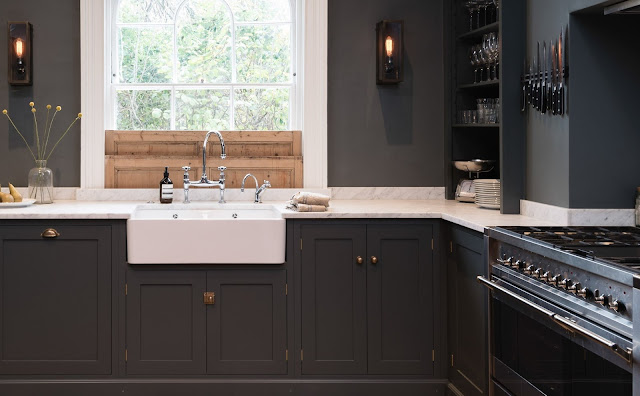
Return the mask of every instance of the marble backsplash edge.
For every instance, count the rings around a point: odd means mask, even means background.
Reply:
[[[547,221],[551,221],[569,226],[635,226],[635,213],[634,209],[576,209],[566,208],[525,200],[521,200],[521,214],[525,216]]]

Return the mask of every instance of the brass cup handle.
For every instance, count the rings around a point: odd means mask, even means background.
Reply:
[[[52,228],[49,228],[47,229],[40,235],[44,238],[56,238],[60,236],[60,233],[56,230]]]
[[[377,264],[378,262],[378,258],[374,256],[371,256],[371,263],[373,264]]]
[[[357,264],[362,265],[364,263],[364,259],[360,256],[357,256],[356,260]]]

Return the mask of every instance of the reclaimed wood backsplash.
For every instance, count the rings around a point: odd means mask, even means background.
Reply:
[[[107,130],[105,136],[105,188],[157,188],[165,166],[169,168],[175,188],[182,188],[182,166],[191,166],[190,176],[192,180],[198,180],[202,172],[202,147],[206,131],[117,131]],[[207,149],[207,174],[210,179],[217,179],[219,174],[217,167],[222,165],[227,167],[226,176],[227,188],[239,188],[244,175],[248,173],[254,174],[259,181],[269,180],[274,188],[301,188],[303,183],[303,166],[301,136],[301,131],[222,131],[222,135],[225,141],[227,158],[223,160],[220,156],[220,145],[217,138],[211,136]]]

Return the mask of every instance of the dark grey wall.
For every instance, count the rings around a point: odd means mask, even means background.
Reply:
[[[589,15],[571,15],[572,95],[572,116],[570,126],[570,208],[634,208],[636,187],[640,186],[640,133],[638,116],[640,107],[640,56],[637,39],[640,35],[640,16],[622,15],[599,16]]]
[[[640,174],[636,171],[640,165],[637,149],[640,145],[640,136],[637,132],[637,121],[633,119],[640,105],[640,96],[636,94],[640,89],[640,56],[637,50],[637,42],[628,37],[638,37],[640,20],[639,16],[603,16],[601,5],[608,2],[590,0],[528,0],[527,5],[527,44],[529,57],[535,53],[538,41],[550,40],[559,34],[560,26],[569,24],[569,40],[567,50],[570,73],[567,88],[567,115],[560,117],[529,111],[527,131],[526,199],[533,201],[570,208],[631,208],[634,204],[635,187],[640,185]],[[596,5],[586,13],[569,13]]]
[[[45,104],[61,105],[63,109],[58,115],[52,131],[52,138],[61,134],[80,111],[80,87],[79,0],[64,0],[48,1],[44,0],[14,1],[4,0],[1,5],[0,25],[0,108],[8,109],[15,123],[28,140],[33,142],[33,121],[28,102],[34,101],[38,109],[40,128],[44,125]],[[33,26],[33,85],[27,87],[9,86],[7,80],[7,21],[29,21]],[[10,125],[4,116],[0,115],[0,182],[4,187],[9,181],[18,186],[26,186],[28,170],[35,165],[28,151],[17,133],[9,129]],[[80,130],[78,122],[61,143],[48,162],[54,173],[54,185],[59,187],[68,186],[79,186],[80,178]]]
[[[527,142],[526,190],[525,197],[529,200],[568,208],[570,199],[569,186],[569,119],[572,113],[571,108],[567,108],[567,114],[562,117],[542,114],[532,109],[528,109]],[[543,40],[549,41],[558,38],[562,26],[569,25],[569,0],[528,0],[527,5],[527,50],[528,58],[532,59],[537,50],[537,44],[540,40],[541,52]],[[572,90],[567,89],[567,97]]]
[[[443,0],[329,0],[328,149],[328,186],[444,186],[443,152],[444,148],[444,85]],[[405,21],[405,81],[397,86],[377,86],[375,77],[376,23],[384,19],[400,19]]]

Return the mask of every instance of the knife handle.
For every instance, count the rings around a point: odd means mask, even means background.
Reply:
[[[540,110],[542,114],[545,114],[546,112],[547,103],[546,98],[546,82],[544,79],[541,84],[540,103]]]
[[[560,115],[564,115],[564,89],[563,84],[561,84],[558,90],[558,114]]]
[[[525,112],[526,108],[527,96],[527,85],[523,78],[523,82],[521,83],[522,87],[521,104],[521,112]]]
[[[551,104],[552,110],[552,114],[555,115],[557,114],[557,86],[554,84],[552,88],[552,94],[551,92],[552,97]]]

